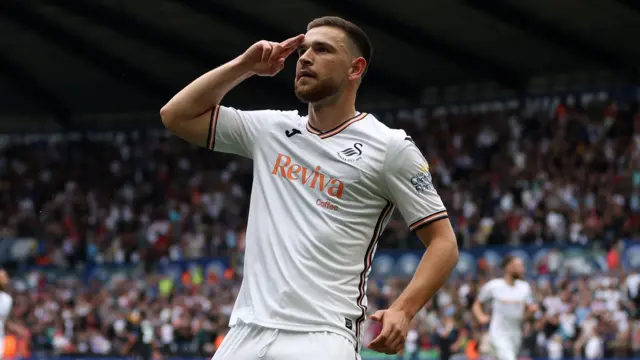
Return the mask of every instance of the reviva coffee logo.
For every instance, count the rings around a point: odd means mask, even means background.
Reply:
[[[321,173],[321,167],[317,166],[312,170],[293,162],[289,156],[279,153],[271,174],[284,178],[293,182],[298,182],[305,186],[322,191],[332,197],[341,199],[343,195],[344,186],[343,182],[337,179]]]

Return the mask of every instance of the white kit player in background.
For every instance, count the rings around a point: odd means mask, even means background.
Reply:
[[[253,182],[246,236],[244,278],[230,321],[231,328],[213,360],[251,360],[260,359],[297,360],[351,360],[359,358],[361,332],[367,309],[366,284],[378,239],[396,206],[410,227],[428,247],[409,286],[388,309],[376,312],[371,318],[382,324],[382,332],[367,346],[376,351],[396,355],[404,346],[411,320],[447,279],[458,259],[457,243],[446,210],[433,185],[427,162],[405,131],[389,129],[372,115],[355,111],[356,94],[371,58],[371,45],[365,33],[352,23],[336,17],[325,17],[312,21],[307,28],[307,32],[279,43],[266,41],[257,42],[237,58],[201,76],[177,94],[161,110],[162,121],[169,130],[186,140],[214,151],[231,153],[253,159]],[[301,116],[295,111],[244,111],[218,105],[225,94],[250,76],[274,76],[284,68],[285,59],[294,53],[298,54],[294,87],[296,96],[308,106],[308,116]]]
[[[0,358],[2,358],[4,354],[4,348],[5,326],[7,324],[10,312],[11,312],[13,301],[11,296],[6,292],[5,292],[9,283],[9,279],[8,275],[4,270],[0,270]]]
[[[515,360],[520,349],[522,338],[523,321],[538,311],[538,307],[534,302],[533,294],[530,285],[523,280],[525,271],[523,261],[515,256],[507,255],[503,261],[504,277],[491,280],[482,287],[472,309],[475,316],[481,325],[489,324],[489,338],[491,353],[497,360]],[[490,318],[483,310],[482,305],[491,301],[492,313]]]

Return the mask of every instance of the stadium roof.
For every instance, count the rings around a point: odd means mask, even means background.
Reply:
[[[364,83],[361,99],[368,104],[413,103],[423,100],[474,100],[541,89],[610,86],[627,82],[638,83],[640,58],[640,2],[633,0],[592,0],[588,2],[545,0],[496,1],[492,0],[394,0],[391,7],[388,0],[284,0],[268,1],[246,0],[60,0],[40,1],[2,0],[0,6],[0,111],[5,124],[41,129],[46,118],[61,127],[96,126],[124,119],[130,122],[157,121],[158,108],[191,79],[239,54],[255,41],[262,39],[278,40],[303,32],[308,20],[325,15],[340,15],[362,26],[374,43],[375,52],[371,69]],[[272,79],[251,79],[248,84],[231,93],[227,102],[240,106],[298,106],[292,92],[293,66],[291,61],[282,75]]]

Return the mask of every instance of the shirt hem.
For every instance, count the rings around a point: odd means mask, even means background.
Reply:
[[[245,320],[239,317],[233,326],[245,324],[256,325],[262,327],[294,332],[330,332],[344,337],[351,342],[355,347],[358,343],[354,335],[347,330],[339,329],[333,326],[298,326],[290,324],[275,322],[270,322],[252,319],[253,320]]]

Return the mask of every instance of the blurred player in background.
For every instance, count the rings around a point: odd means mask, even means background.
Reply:
[[[369,114],[356,111],[355,104],[357,91],[371,61],[372,47],[366,34],[354,24],[337,17],[324,17],[310,22],[305,33],[280,42],[259,41],[235,59],[201,76],[177,94],[160,110],[163,123],[172,132],[186,140],[214,151],[234,153],[254,160],[254,174],[246,239],[244,278],[230,321],[231,329],[214,356],[214,360],[294,359],[351,360],[359,357],[361,329],[367,310],[366,284],[378,239],[397,205],[408,225],[428,247],[412,281],[390,308],[376,312],[371,318],[382,323],[381,333],[368,345],[371,349],[392,355],[403,349],[412,318],[442,285],[457,262],[458,249],[446,209],[432,184],[428,163],[405,131],[390,129]],[[226,93],[250,76],[274,76],[284,68],[285,60],[296,52],[298,57],[294,87],[296,96],[308,106],[308,116],[301,116],[295,111],[243,111],[219,105]]]
[[[9,320],[9,319],[13,304],[13,300],[8,291],[10,280],[9,276],[5,270],[0,270],[0,357],[1,359],[4,353],[4,349],[6,330],[13,332],[16,335],[24,339],[28,339],[29,335],[29,331],[22,326]]]
[[[481,325],[489,324],[489,341],[492,355],[499,360],[515,360],[519,352],[522,340],[523,324],[524,320],[535,313],[538,308],[534,301],[533,295],[530,285],[524,281],[525,268],[521,259],[516,256],[508,255],[503,259],[502,266],[505,277],[491,280],[482,287],[474,304],[472,310],[475,316]],[[483,310],[483,305],[491,300],[492,314],[490,318]]]
[[[9,284],[9,277],[5,270],[0,270],[0,359],[4,353],[4,348],[5,326],[8,322],[9,315],[11,311],[13,303],[12,297],[7,293],[7,289]]]

